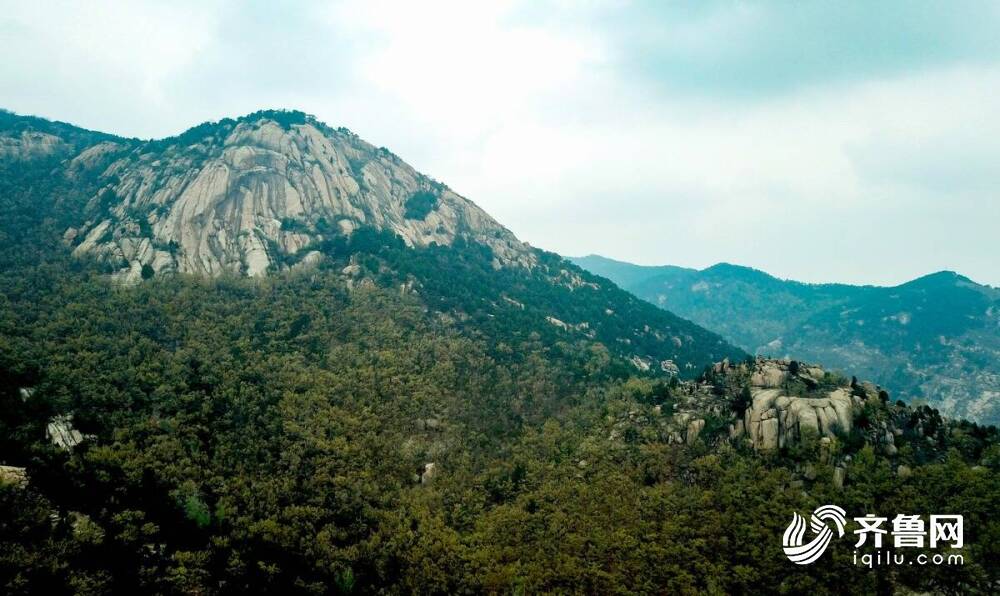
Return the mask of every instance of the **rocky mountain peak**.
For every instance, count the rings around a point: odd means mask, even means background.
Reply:
[[[66,239],[78,254],[93,254],[113,264],[120,279],[130,282],[164,272],[216,275],[231,273],[259,276],[320,257],[315,248],[323,241],[365,227],[393,231],[410,246],[449,245],[459,237],[485,244],[493,251],[496,267],[532,264],[532,250],[470,201],[414,169],[387,150],[370,145],[346,129],[334,129],[301,112],[263,111],[240,118],[199,125],[175,137],[145,142],[103,143],[85,150],[75,160],[104,161],[100,189],[87,205],[87,221],[66,231]]]

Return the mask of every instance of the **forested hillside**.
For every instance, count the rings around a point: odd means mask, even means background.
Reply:
[[[584,268],[615,281],[636,295],[717,332],[749,352],[813,360],[874,380],[907,400],[925,402],[954,417],[963,417],[989,424],[1000,423],[1000,291],[952,272],[938,272],[895,287],[855,286],[840,284],[810,284],[778,279],[763,272],[741,266],[719,264],[700,271],[669,266],[648,268],[592,256],[572,260]]]
[[[751,360],[713,335],[549,254],[532,250],[533,267],[496,266],[493,249],[468,237],[415,247],[390,230],[361,226],[347,234],[326,234],[311,247],[323,258],[252,278],[233,272],[212,276],[161,270],[136,283],[123,283],[100,255],[73,253],[65,234],[104,186],[112,155],[67,166],[75,149],[0,161],[0,465],[0,587],[10,594],[479,593],[891,593],[903,590],[990,594],[1000,580],[1000,523],[995,519],[1000,451],[996,429],[944,420],[931,408],[910,408],[871,387],[813,367]],[[852,563],[852,540],[835,542],[819,565],[793,566],[781,551],[781,536],[792,514],[835,502],[853,514],[956,513],[966,515],[964,566],[867,570]],[[852,412],[849,425],[824,428],[824,439],[786,427],[772,445],[756,430],[755,399],[767,390],[785,392],[788,402],[846,396]]]

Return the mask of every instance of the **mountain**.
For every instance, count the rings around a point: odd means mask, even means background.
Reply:
[[[144,144],[101,143],[78,154],[68,166],[113,155],[103,172],[100,191],[87,203],[86,221],[66,233],[78,254],[91,253],[123,266],[116,274],[134,282],[146,265],[156,274],[169,271],[214,275],[229,271],[257,277],[316,255],[315,246],[326,237],[349,234],[360,227],[395,233],[409,246],[451,245],[457,236],[488,246],[499,264],[534,264],[533,251],[471,202],[416,171],[387,150],[375,148],[345,129],[335,130],[301,113],[270,111],[199,126],[173,138]]]
[[[981,285],[953,272],[935,273],[895,287],[855,286],[840,284],[808,284],[776,278],[758,270],[724,263],[700,270],[671,267],[641,267],[596,256],[571,259],[584,268],[611,279],[642,298],[714,330],[749,352],[781,355],[821,362],[837,369],[854,371],[888,388],[904,400],[929,403],[948,415],[993,424],[1000,424],[1000,289]]]
[[[0,591],[11,594],[792,593],[990,593],[998,583],[995,504],[1000,497],[1000,437],[995,429],[943,418],[936,410],[897,403],[884,390],[804,362],[750,357],[713,334],[551,254],[523,244],[472,204],[382,151],[300,113],[271,111],[199,126],[175,138],[152,141],[122,138],[0,112],[0,292]],[[851,535],[832,541],[820,565],[791,565],[781,545],[790,518],[833,502],[853,515],[948,512],[964,515],[964,565],[858,570]],[[948,551],[926,547],[910,551],[927,556]]]
[[[93,134],[72,127],[8,114],[1,123],[11,146],[28,137],[46,150],[24,150],[12,163],[22,177],[32,159],[47,188],[32,186],[35,192],[58,197],[48,207],[58,212],[63,242],[75,256],[94,258],[119,284],[179,273],[205,276],[238,275],[257,277],[320,264],[358,282],[391,283],[427,297],[431,306],[459,319],[485,318],[488,324],[518,329],[530,321],[543,328],[546,336],[597,340],[643,369],[694,376],[714,360],[743,353],[711,333],[671,314],[659,311],[555,255],[528,246],[468,200],[408,166],[389,151],[369,145],[345,129],[333,129],[302,112],[262,111],[248,116],[200,125],[170,139],[143,141]],[[60,185],[74,188],[70,196],[49,192]]]

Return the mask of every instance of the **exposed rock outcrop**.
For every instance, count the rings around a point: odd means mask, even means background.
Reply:
[[[424,469],[420,476],[420,484],[426,484],[432,481],[436,477],[437,473],[437,464],[433,462],[424,464]]]
[[[685,440],[688,445],[693,444],[697,439],[699,435],[704,428],[706,423],[704,419],[696,419],[688,423]]]
[[[72,421],[72,417],[64,415],[53,418],[48,424],[46,428],[46,437],[53,444],[63,449],[69,450],[83,441],[85,437],[77,430],[73,426]]]
[[[806,436],[818,439],[818,456],[821,463],[845,465],[835,457],[845,440],[863,441],[885,456],[894,457],[900,452],[895,442],[909,426],[912,433],[928,438],[941,427],[940,416],[928,408],[913,409],[891,403],[886,392],[879,387],[868,382],[848,381],[843,376],[827,374],[821,367],[788,360],[757,357],[751,361],[734,364],[725,361],[717,363],[711,369],[709,379],[713,384],[712,392],[717,394],[723,386],[730,396],[739,391],[743,396],[737,410],[743,413],[728,425],[728,436],[732,441],[745,441],[757,451],[772,452],[800,445]]]
[[[838,489],[843,488],[847,475],[847,469],[843,466],[836,466],[833,471],[832,482],[833,486]]]
[[[757,450],[766,451],[777,449],[795,443],[807,432],[816,437],[822,436],[835,437],[838,430],[845,432],[851,430],[852,414],[852,398],[845,390],[839,389],[829,392],[826,397],[819,398],[782,395],[780,389],[757,389],[753,390],[752,405],[745,412],[744,423],[751,441]]]
[[[66,151],[68,147],[67,143],[58,136],[36,131],[23,131],[19,136],[0,136],[0,159],[9,159],[17,161],[26,161],[51,156]]]
[[[826,482],[838,490],[852,481],[853,458],[864,449],[888,458],[900,478],[911,477],[911,463],[943,458],[948,438],[971,432],[968,423],[944,420],[938,412],[926,406],[910,406],[892,401],[881,387],[825,372],[821,367],[792,361],[758,357],[733,364],[727,360],[714,364],[696,381],[671,380],[667,386],[630,381],[627,392],[635,396],[635,401],[608,414],[607,440],[614,446],[651,439],[679,448],[700,445],[722,452],[729,449],[752,449],[764,455],[773,455],[793,468],[788,486],[808,490],[812,482]]]
[[[8,484],[19,487],[23,487],[27,485],[27,476],[26,469],[22,467],[16,467],[12,466],[0,465],[0,483]]]
[[[126,282],[138,281],[144,274],[176,271],[214,276],[227,272],[258,276],[287,267],[309,254],[308,247],[337,235],[352,235],[361,225],[394,232],[410,246],[449,245],[462,236],[490,246],[498,266],[513,264],[531,265],[535,258],[530,248],[471,202],[418,172],[388,151],[371,146],[344,129],[334,130],[303,114],[293,123],[279,122],[283,116],[264,114],[233,121],[225,121],[167,140],[148,143],[113,161],[102,174],[107,183],[88,205],[90,219],[68,236],[78,254],[95,254],[120,266],[117,277]],[[112,150],[108,145],[97,145],[76,159],[91,160]]]

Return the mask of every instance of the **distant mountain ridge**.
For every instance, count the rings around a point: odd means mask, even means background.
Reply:
[[[994,424],[1000,422],[1000,289],[982,285],[952,271],[936,272],[894,287],[858,286],[843,284],[811,284],[779,279],[752,268],[722,263],[700,270],[669,266],[639,266],[593,255],[570,260],[594,273],[608,278],[640,297],[716,331],[748,352],[814,360],[839,369],[859,371],[904,399],[925,401],[948,414]]]

